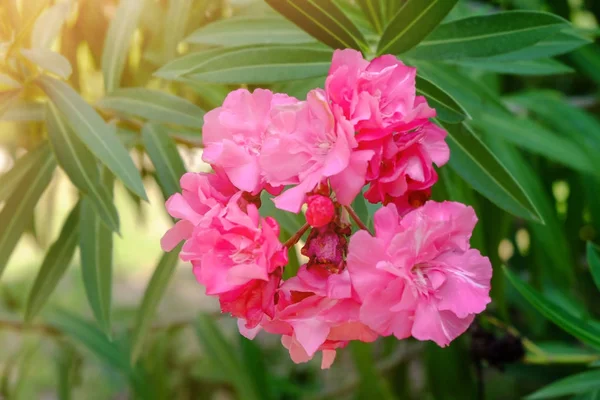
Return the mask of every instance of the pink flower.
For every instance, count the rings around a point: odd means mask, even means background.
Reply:
[[[295,98],[282,94],[273,94],[270,90],[257,89],[252,93],[245,89],[238,89],[228,94],[222,106],[208,112],[204,117],[203,136],[204,145],[203,160],[217,167],[222,169],[236,187],[243,191],[257,194],[263,187],[264,183],[261,179],[261,172],[259,167],[258,158],[270,119],[272,109],[280,105],[291,104],[298,102]]]
[[[217,170],[216,173],[186,173],[181,177],[180,182],[182,193],[176,193],[169,198],[166,203],[166,210],[174,218],[181,220],[162,237],[161,246],[164,251],[172,251],[180,242],[189,238],[194,228],[202,222],[206,215],[216,214],[226,205],[237,190],[222,172]]]
[[[394,335],[400,339],[412,336],[420,340],[432,340],[444,347],[467,329],[476,314],[482,312],[490,301],[489,294],[492,271],[490,261],[476,250],[469,248],[469,240],[477,219],[472,208],[459,203],[449,202],[438,203],[429,201],[422,207],[408,213],[404,218],[400,219],[396,208],[390,205],[377,211],[375,215],[376,237],[371,237],[366,231],[359,231],[351,238],[347,263],[353,285],[363,303],[360,312],[360,320],[381,335]]]
[[[380,138],[395,130],[405,131],[422,123],[436,114],[435,110],[428,107],[425,99],[421,96],[416,96],[416,88],[415,83],[416,69],[405,65],[392,55],[385,55],[377,58],[370,62],[366,61],[358,51],[347,49],[335,51],[326,84],[326,90],[328,98],[333,104],[341,107],[343,114],[352,124],[357,132],[357,140],[371,140]]]
[[[315,187],[328,178],[338,175],[343,177],[337,181],[332,181],[332,186],[339,202],[349,204],[363,186],[367,162],[373,152],[367,151],[353,151],[357,146],[352,126],[343,116],[339,108],[329,106],[324,91],[316,88],[308,94],[306,102],[280,107],[274,110],[269,135],[263,144],[260,159],[260,165],[264,172],[265,180],[274,186],[287,185],[295,185],[273,200],[278,208],[297,213],[306,199],[306,194],[311,192]],[[347,181],[352,181],[352,185],[343,185]]]
[[[274,320],[263,321],[262,325],[267,332],[282,335],[282,344],[289,350],[292,360],[297,363],[309,361],[318,350],[323,352],[322,368],[329,368],[335,357],[335,349],[346,346],[350,340],[374,341],[378,335],[359,321],[360,304],[352,288],[348,271],[343,271],[338,274],[333,274],[322,268],[302,266],[297,276],[285,281],[279,291],[279,297]]]
[[[365,193],[365,198],[372,203],[382,203],[387,204],[391,202],[397,205],[401,214],[422,205],[429,197],[420,195],[429,190],[437,181],[438,176],[433,167],[434,162],[438,167],[445,164],[449,158],[449,149],[445,141],[447,132],[429,121],[411,131],[392,135],[379,141],[365,142],[360,145],[366,148],[371,148],[375,151],[375,155],[369,163],[367,177],[370,187]]]

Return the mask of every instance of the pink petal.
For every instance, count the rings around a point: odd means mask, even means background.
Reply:
[[[330,177],[330,184],[336,195],[337,200],[343,205],[350,205],[354,199],[360,192],[365,183],[365,178],[368,162],[372,157],[374,153],[368,149],[364,151],[354,151],[351,156],[348,167],[338,174]]]
[[[415,312],[414,320],[414,324],[412,328],[412,335],[419,340],[432,340],[440,346],[445,347],[453,340],[467,330],[474,318],[474,313],[464,318],[460,318],[450,311],[440,311],[431,302],[422,301]]]
[[[181,241],[188,239],[191,235],[194,228],[193,224],[185,220],[181,220],[176,223],[171,229],[169,229],[161,239],[161,247],[164,251],[169,252],[175,248]]]
[[[336,350],[323,350],[322,353],[322,358],[321,369],[329,369],[333,363],[335,359],[336,355]]]

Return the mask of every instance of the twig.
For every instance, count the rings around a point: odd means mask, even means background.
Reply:
[[[25,323],[21,321],[0,320],[0,330],[5,329],[14,331],[19,332],[34,332],[39,333],[46,336],[57,337],[62,337],[64,334],[54,327],[50,325],[42,324],[35,324]]]
[[[289,248],[295,245],[300,239],[303,235],[310,227],[309,223],[305,223],[297,232],[284,243],[285,248]]]
[[[370,232],[367,226],[362,222],[360,218],[356,213],[351,206],[344,206],[344,207],[360,229],[364,230],[370,233]]]

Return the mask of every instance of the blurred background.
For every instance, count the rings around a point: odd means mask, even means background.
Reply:
[[[172,222],[164,209],[164,200],[178,189],[177,179],[185,171],[209,171],[201,160],[201,127],[204,113],[220,104],[229,91],[241,87],[266,87],[302,98],[309,89],[323,85],[335,41],[300,18],[277,12],[262,0],[0,0],[0,399],[518,399],[576,373],[591,374],[538,393],[536,398],[600,399],[600,254],[593,242],[600,242],[600,123],[597,85],[600,83],[600,48],[595,42],[599,32],[600,2],[594,0],[459,0],[443,23],[452,23],[473,16],[477,24],[500,34],[491,44],[479,43],[490,51],[448,48],[429,54],[424,47],[396,52],[402,60],[419,68],[421,79],[449,97],[456,110],[440,118],[453,135],[452,162],[440,170],[440,181],[434,191],[434,198],[455,200],[474,206],[480,219],[472,244],[491,258],[494,268],[492,303],[467,333],[443,350],[433,344],[384,337],[373,344],[354,343],[342,350],[332,368],[321,372],[318,360],[294,365],[278,339],[261,333],[253,343],[239,336],[234,320],[220,315],[218,303],[205,295],[188,266],[162,252],[158,242]],[[405,2],[403,0],[339,0],[322,2],[330,18],[352,25],[351,37],[359,36],[369,57]],[[478,20],[481,17],[512,10],[553,13],[531,15],[532,30],[539,30],[535,39],[513,36],[510,13],[503,20]],[[302,225],[302,217],[282,216],[283,236],[292,235]],[[467,129],[476,144],[467,152],[453,129]],[[321,9],[308,0],[297,1],[319,21]],[[368,219],[375,209],[371,204],[354,205]],[[291,1],[268,1],[280,11]]]

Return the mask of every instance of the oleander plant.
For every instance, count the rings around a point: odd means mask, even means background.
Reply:
[[[598,89],[600,82],[600,3],[592,0],[1,0],[0,5],[0,373],[0,399],[450,399],[600,399],[600,107]]]

